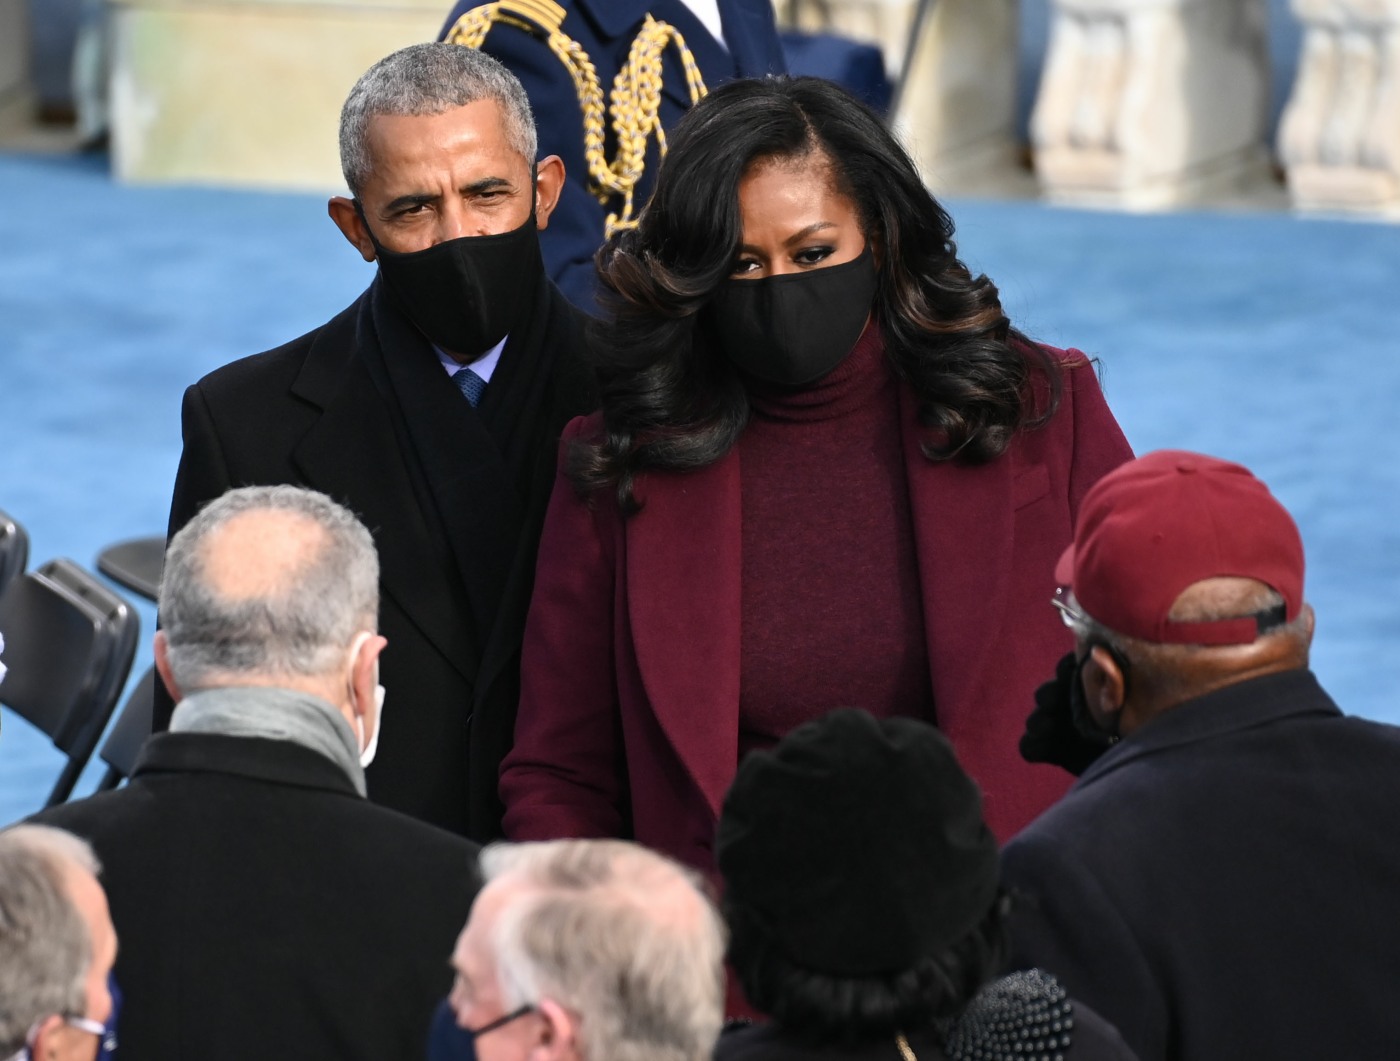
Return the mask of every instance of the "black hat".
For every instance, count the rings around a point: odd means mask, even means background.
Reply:
[[[876,719],[864,711],[842,708],[794,730],[770,752],[753,751],[742,762],[724,803],[718,831],[717,858],[729,904],[743,908],[768,929],[774,943],[793,964],[811,971],[840,976],[864,976],[904,971],[962,938],[982,919],[995,899],[998,882],[997,846],[982,818],[980,791],[958,764],[948,741],[932,725],[910,718]]]

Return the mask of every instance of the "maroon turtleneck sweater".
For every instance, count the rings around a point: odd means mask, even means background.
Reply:
[[[872,322],[843,363],[816,384],[798,392],[751,387],[752,420],[739,441],[743,523],[739,756],[756,747],[769,747],[790,730],[838,706],[855,706],[879,716],[912,715],[933,719],[926,644],[899,418],[897,381],[885,357],[879,328]]]

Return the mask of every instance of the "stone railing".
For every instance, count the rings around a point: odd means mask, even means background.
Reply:
[[[1391,0],[1293,0],[1293,10],[1305,27],[1297,77],[1278,130],[1277,145],[1294,203],[1302,209],[1356,211],[1391,217],[1400,216],[1400,4]]]
[[[1265,171],[1269,92],[1265,6],[1262,0],[1055,0],[1050,42],[1032,120],[1031,134],[1037,173],[1045,194],[1053,200],[1135,208],[1170,207],[1261,176]]]

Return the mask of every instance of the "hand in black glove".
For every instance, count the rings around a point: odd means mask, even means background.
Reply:
[[[1083,735],[1075,724],[1071,697],[1074,683],[1078,681],[1078,668],[1075,652],[1069,652],[1058,662],[1054,679],[1039,686],[1035,693],[1036,707],[1027,719],[1025,730],[1019,741],[1020,755],[1028,762],[1056,765],[1079,777],[1108,747],[1108,738],[1097,740]]]

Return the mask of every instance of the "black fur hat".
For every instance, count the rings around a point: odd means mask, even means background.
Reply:
[[[746,756],[726,797],[718,830],[717,857],[729,904],[742,907],[767,926],[775,944],[796,966],[841,977],[901,972],[962,938],[983,918],[998,893],[998,848],[982,817],[980,792],[957,762],[950,744],[934,726],[911,718],[876,719],[864,711],[844,707],[794,730],[772,750]]]

